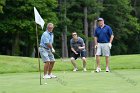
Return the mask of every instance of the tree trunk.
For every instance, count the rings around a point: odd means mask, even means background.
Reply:
[[[68,53],[67,40],[67,24],[64,24],[64,31],[62,33],[62,56],[63,58],[67,58],[68,57]],[[65,6],[64,17],[65,23],[66,21],[66,12],[67,14],[66,7],[66,0],[63,2],[65,2]]]
[[[93,33],[94,35],[97,25],[97,20],[94,20],[94,22],[93,26],[94,24],[93,29]],[[95,42],[93,42],[93,46],[94,50],[93,52],[95,55],[95,50],[94,45],[95,47]],[[94,36],[93,37],[94,39]]]
[[[85,5],[84,10],[84,33],[86,37],[85,45],[86,47],[87,53],[87,57],[89,55],[88,42],[88,27],[87,14],[87,7]]]
[[[89,56],[92,57],[93,56],[94,46],[93,48],[94,41],[92,41],[94,40],[90,41],[90,46],[89,51],[90,49],[89,53]],[[93,20],[90,24],[90,37],[93,38],[93,27],[94,29],[93,23],[94,25]]]
[[[67,42],[67,37],[66,32],[67,34],[66,30],[67,32],[67,26],[65,26],[65,30],[66,31],[62,32],[62,58],[67,58],[68,57],[68,53]]]
[[[138,0],[134,0],[134,8],[135,14],[139,19],[140,17],[140,12],[139,7],[140,9],[140,1]]]
[[[16,56],[20,55],[19,42],[19,31],[17,31],[17,33],[15,35],[15,39],[12,46],[12,55]]]

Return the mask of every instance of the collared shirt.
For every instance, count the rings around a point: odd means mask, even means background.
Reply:
[[[48,48],[47,44],[51,44],[52,46],[53,42],[54,36],[52,32],[50,32],[47,30],[42,34],[41,38],[40,45],[41,46],[45,48]]]
[[[108,43],[110,40],[111,35],[113,35],[113,32],[110,26],[106,25],[105,24],[103,28],[99,27],[96,28],[94,35],[94,37],[97,37],[97,42],[100,43]]]
[[[73,47],[75,51],[80,51],[78,47],[82,47],[85,46],[84,40],[80,37],[79,36],[77,41],[74,41],[73,37],[70,41],[70,45],[72,49]],[[84,50],[85,50],[85,49],[84,48]]]

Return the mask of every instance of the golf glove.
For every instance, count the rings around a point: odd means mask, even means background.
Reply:
[[[96,44],[94,48],[97,48],[99,46],[97,45]]]
[[[108,45],[111,50],[112,45],[110,42]]]
[[[55,53],[54,47],[53,49],[52,47],[52,52]]]

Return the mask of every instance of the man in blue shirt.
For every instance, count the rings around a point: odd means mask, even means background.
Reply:
[[[106,72],[109,72],[109,61],[110,51],[112,44],[113,39],[114,37],[113,32],[110,26],[109,26],[105,24],[104,23],[104,19],[102,18],[100,18],[96,21],[98,21],[98,25],[99,25],[96,29],[94,34],[95,48],[95,49],[97,48],[96,54],[96,58],[97,64],[96,72],[100,72],[101,71],[100,64],[100,55],[102,55],[106,57]]]
[[[47,30],[42,34],[41,38],[40,45],[39,49],[41,57],[44,63],[44,74],[43,78],[45,79],[46,78],[50,79],[51,78],[56,78],[56,76],[51,73],[55,62],[55,59],[53,54],[55,51],[52,44],[53,44],[53,42],[54,36],[52,32],[54,27],[55,26],[51,23],[48,23],[47,28]]]

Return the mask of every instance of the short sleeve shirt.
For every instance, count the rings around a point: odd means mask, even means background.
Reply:
[[[77,41],[74,41],[73,37],[70,41],[70,45],[72,49],[73,47],[75,51],[81,51],[77,48],[80,46],[81,47],[85,46],[84,40],[80,37],[79,36]],[[84,50],[85,50],[85,49],[84,48]]]
[[[48,48],[47,45],[48,43],[52,45],[53,43],[54,36],[52,32],[49,32],[48,30],[44,32],[41,37],[40,46],[45,47],[43,48]]]
[[[97,42],[100,43],[108,43],[110,40],[111,35],[113,35],[113,32],[110,26],[106,25],[102,28],[101,27],[97,27],[94,34],[94,37],[97,37]]]

